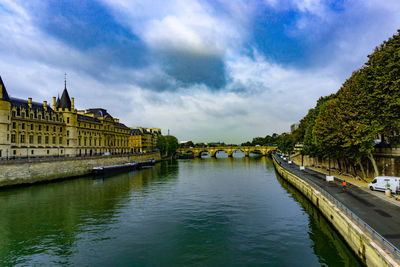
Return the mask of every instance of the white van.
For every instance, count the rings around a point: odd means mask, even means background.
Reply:
[[[373,190],[385,191],[388,188],[390,188],[393,194],[399,191],[400,191],[400,177],[381,176],[377,176],[372,182],[368,184],[370,189]]]

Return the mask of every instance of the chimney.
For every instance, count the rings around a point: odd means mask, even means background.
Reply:
[[[29,108],[32,108],[32,98],[28,98],[28,104]]]
[[[43,108],[46,112],[47,110],[47,101],[43,101]]]
[[[53,97],[53,110],[56,110],[56,97]]]
[[[74,111],[74,99],[72,96],[71,101],[71,111]]]

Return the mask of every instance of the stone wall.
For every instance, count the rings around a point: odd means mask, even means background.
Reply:
[[[138,155],[110,156],[89,157],[85,158],[77,157],[36,160],[12,161],[1,162],[0,167],[0,187],[17,185],[20,184],[28,184],[53,180],[74,177],[89,174],[94,166],[109,166],[122,163],[136,161],[138,162],[147,160],[153,158],[159,161],[160,159],[160,152],[155,152]]]
[[[364,264],[368,266],[399,266],[399,262],[395,260],[391,254],[383,249],[380,244],[363,231],[361,227],[348,217],[338,206],[310,184],[304,180],[285,169],[277,163],[275,159],[273,159],[274,164],[277,171],[281,176],[296,188],[315,205],[335,228]]]

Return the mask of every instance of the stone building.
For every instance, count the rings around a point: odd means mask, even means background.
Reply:
[[[97,155],[106,153],[115,154],[121,154],[130,152],[129,145],[130,129],[108,113],[105,109],[99,108],[84,110],[76,110],[74,104],[74,98],[70,98],[65,84],[61,99],[54,97],[51,108],[45,100],[43,103],[33,102],[31,97],[26,100],[10,97],[0,76],[0,159],[15,158],[25,158],[47,156],[72,156]]]
[[[129,141],[130,147],[132,152],[150,152],[155,150],[158,136],[161,135],[161,130],[157,128],[132,127],[130,131],[130,143]]]

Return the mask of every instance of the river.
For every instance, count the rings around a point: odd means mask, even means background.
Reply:
[[[300,266],[361,266],[360,262],[315,207],[297,191],[276,174],[270,158],[266,157],[246,158],[214,158],[182,160],[161,163],[151,168],[107,176],[94,176],[23,187],[4,189],[0,190],[0,265],[89,266],[134,266],[205,265],[218,266],[229,265]]]

